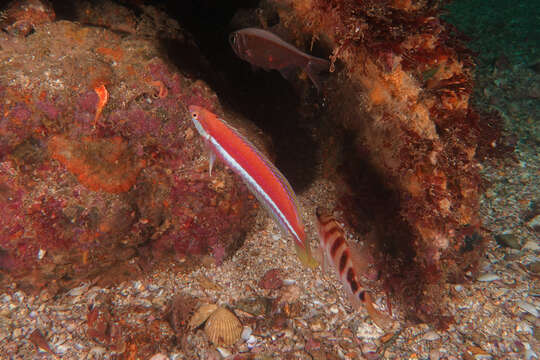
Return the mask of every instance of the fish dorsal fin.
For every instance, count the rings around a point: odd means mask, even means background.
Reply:
[[[366,257],[365,253],[365,249],[366,245],[362,245],[351,239],[346,239],[346,242],[349,248],[349,252],[351,263],[352,261],[353,266],[356,271],[358,276],[361,276],[367,272],[369,264]]]

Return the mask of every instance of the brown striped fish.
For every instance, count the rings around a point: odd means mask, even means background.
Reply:
[[[268,70],[278,70],[286,79],[290,79],[292,73],[298,68],[303,69],[320,92],[321,89],[320,73],[329,69],[329,61],[306,54],[271,32],[262,29],[254,28],[246,28],[231,33],[229,37],[229,41],[232,48],[238,57],[250,63],[255,66]]]
[[[320,246],[323,270],[328,264],[334,268],[346,291],[349,299],[355,309],[359,309],[363,303],[368,313],[374,322],[380,327],[384,329],[391,327],[392,319],[379,311],[373,306],[373,302],[369,293],[362,285],[359,279],[359,269],[366,267],[357,263],[359,256],[355,255],[355,250],[348,242],[344,230],[337,220],[325,210],[321,208],[316,208],[317,224],[320,240]]]

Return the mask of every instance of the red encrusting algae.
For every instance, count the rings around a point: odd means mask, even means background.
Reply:
[[[101,85],[95,87],[94,90],[95,92],[98,96],[98,101],[95,114],[94,121],[94,128],[97,124],[97,122],[101,114],[103,109],[107,103],[109,98],[109,94],[105,86],[106,85],[101,84]]]
[[[127,192],[135,184],[138,174],[145,164],[144,160],[134,158],[125,141],[118,136],[107,139],[100,139],[85,137],[79,142],[58,135],[52,137],[48,143],[48,149],[52,158],[62,163],[72,173],[76,176],[80,183],[92,190],[113,193]]]

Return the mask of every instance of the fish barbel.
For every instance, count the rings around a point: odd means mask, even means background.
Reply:
[[[300,217],[296,197],[289,183],[276,167],[248,140],[233,127],[213,113],[199,106],[191,105],[189,109],[193,123],[201,136],[211,150],[210,159],[210,174],[216,155],[232,169],[246,184],[250,190],[284,230],[290,233],[293,237],[297,254],[303,264],[313,268],[318,265],[311,253],[302,221]]]
[[[306,54],[271,32],[262,29],[254,28],[246,28],[234,32],[229,35],[229,41],[231,46],[238,57],[250,63],[255,66],[268,70],[274,69],[279,71],[286,79],[290,79],[292,72],[297,68],[303,69],[312,81],[319,91],[321,91],[321,82],[319,73],[329,69],[329,61]]]

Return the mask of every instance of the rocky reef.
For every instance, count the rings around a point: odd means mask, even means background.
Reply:
[[[83,25],[66,20],[32,22],[30,32],[0,32],[0,214],[0,288],[15,282],[21,289],[38,290],[45,286],[59,289],[78,284],[81,279],[102,279],[130,277],[145,272],[156,265],[176,263],[206,255],[218,263],[239,247],[254,218],[256,204],[247,189],[224,167],[218,166],[210,179],[201,141],[195,133],[187,113],[187,104],[199,104],[223,115],[217,96],[205,83],[194,78],[190,69],[176,67],[164,52],[160,40],[174,42],[189,55],[200,56],[176,23],[154,9],[137,17],[125,8],[109,3],[108,14],[123,13],[112,26]],[[17,11],[11,10],[5,20],[11,24],[16,22]],[[160,32],[161,27],[168,28],[168,33]],[[167,18],[170,26],[161,24]]]
[[[198,104],[223,115],[221,103],[248,118],[272,138],[277,165],[300,193],[319,176],[331,180],[339,189],[335,207],[343,213],[348,226],[369,243],[374,263],[400,319],[427,322],[444,328],[453,320],[445,315],[446,284],[473,277],[487,239],[477,215],[481,185],[479,158],[506,150],[498,144],[500,129],[497,118],[478,113],[471,105],[473,57],[454,28],[440,19],[440,3],[431,1],[269,0],[245,4],[246,9],[210,1],[165,4],[168,14],[144,5],[121,6],[110,2],[82,2],[69,10],[70,16],[83,25],[56,19],[49,10],[42,10],[47,16],[32,15],[28,31],[13,31],[17,19],[12,9],[1,23],[6,32],[0,35],[0,88],[2,111],[0,121],[0,196],[3,216],[0,220],[0,266],[6,279],[35,277],[61,279],[95,275],[127,259],[142,258],[144,263],[163,257],[210,253],[218,263],[231,252],[251,225],[254,203],[244,186],[222,167],[209,179],[200,142],[187,119],[186,104]],[[300,71],[290,84],[276,73],[253,73],[228,49],[227,32],[249,26],[264,28],[309,53],[332,61],[320,95]]]
[[[496,119],[477,113],[470,102],[473,85],[472,72],[474,64],[471,52],[466,49],[454,28],[440,20],[438,3],[426,1],[342,1],[306,0],[301,1],[268,1],[262,7],[260,13],[268,19],[277,16],[276,31],[286,32],[296,44],[312,44],[317,41],[321,49],[329,52],[332,63],[326,89],[328,128],[336,127],[334,134],[341,137],[342,151],[337,153],[335,144],[327,144],[322,156],[327,167],[340,169],[339,181],[344,184],[340,206],[361,236],[371,233],[377,251],[379,269],[386,279],[387,289],[401,306],[405,319],[433,323],[444,329],[451,320],[444,315],[445,283],[460,281],[473,274],[485,244],[478,213],[480,182],[478,158],[495,148],[499,134]]]

